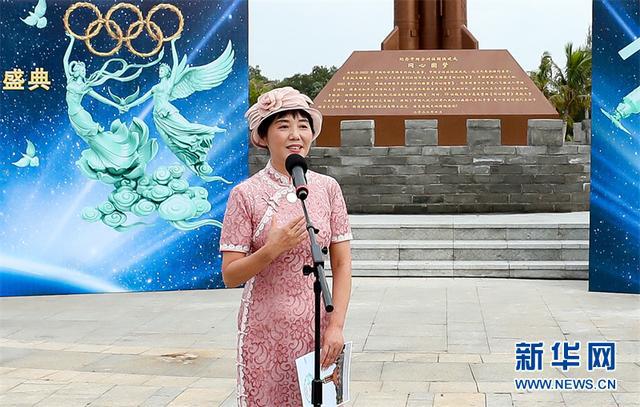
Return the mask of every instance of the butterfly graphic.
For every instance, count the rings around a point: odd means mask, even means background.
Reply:
[[[11,163],[18,167],[28,167],[26,166],[39,167],[39,159],[36,155],[36,152],[34,144],[31,141],[27,140],[27,148],[26,153],[22,153],[22,157],[17,162]]]

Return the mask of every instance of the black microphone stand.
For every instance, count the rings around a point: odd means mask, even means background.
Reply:
[[[307,276],[313,273],[315,277],[314,285],[315,315],[315,347],[314,370],[314,378],[312,382],[312,391],[311,398],[313,406],[322,406],[322,380],[320,376],[321,322],[321,292],[324,301],[326,313],[334,310],[331,293],[328,287],[324,270],[324,256],[328,251],[326,247],[321,249],[315,239],[315,234],[320,232],[312,224],[305,205],[306,195],[304,199],[300,199],[306,220],[306,228],[308,232],[310,240],[313,266],[307,265],[303,266],[303,274]]]

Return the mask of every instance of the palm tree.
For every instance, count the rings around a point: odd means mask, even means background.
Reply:
[[[529,72],[530,77],[534,83],[542,92],[548,100],[553,91],[552,87],[553,75],[553,62],[551,56],[549,52],[545,51],[542,56],[538,70]]]
[[[565,55],[567,60],[565,68],[561,69],[552,61],[554,68],[554,75],[553,82],[555,90],[549,99],[563,119],[567,124],[567,133],[572,135],[573,123],[589,117],[589,110],[591,102],[591,73],[592,63],[591,52],[585,47],[581,47],[574,51],[572,42],[565,45]]]
[[[592,65],[591,58],[590,30],[589,32],[586,45],[575,50],[572,43],[566,43],[565,48],[566,65],[564,70],[557,65],[548,52],[544,52],[538,69],[529,73],[530,78],[555,108],[567,125],[566,136],[573,136],[573,123],[581,121],[590,117],[591,93],[591,69]]]

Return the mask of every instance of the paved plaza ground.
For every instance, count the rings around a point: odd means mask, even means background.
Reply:
[[[352,407],[436,406],[518,406],[640,406],[640,296],[588,292],[587,281],[450,278],[355,278],[345,337],[353,342]],[[0,305],[0,406],[234,406],[236,321],[241,289],[219,290],[1,298]],[[584,366],[563,372],[549,365],[550,347],[554,341],[580,341],[585,348],[587,341],[616,341],[616,370],[612,372],[588,372]],[[619,386],[616,392],[516,392],[512,379],[519,377],[616,377]],[[514,344],[520,341],[544,341],[546,347],[544,372],[523,374],[514,370]]]

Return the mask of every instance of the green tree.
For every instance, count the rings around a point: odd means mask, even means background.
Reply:
[[[290,77],[284,79],[278,83],[278,87],[290,86],[298,90],[312,99],[314,99],[338,70],[335,66],[328,67],[322,66],[314,66],[310,74],[296,74]]]
[[[257,100],[260,95],[272,89],[277,86],[277,81],[272,81],[270,80],[262,74],[259,66],[253,67],[249,66],[249,102],[252,106]]]
[[[339,69],[334,66],[329,67],[321,66],[314,66],[310,74],[296,74],[279,81],[275,80],[271,80],[262,74],[259,66],[253,67],[249,66],[249,100],[250,104],[254,104],[260,95],[274,88],[279,87],[290,86],[294,88],[314,99]]]
[[[529,73],[530,78],[555,108],[567,125],[566,137],[570,138],[573,134],[573,124],[590,117],[591,93],[591,73],[592,69],[591,54],[591,30],[589,29],[585,46],[574,48],[572,43],[566,43],[565,48],[566,65],[563,69],[554,61],[548,52],[543,53],[538,69]]]
[[[573,124],[589,117],[589,110],[591,103],[591,78],[592,64],[591,51],[585,47],[580,47],[575,51],[571,42],[565,45],[566,67],[562,69],[554,63],[554,82],[555,92],[548,98],[567,124],[567,134],[572,135]]]
[[[542,92],[548,100],[553,92],[553,63],[550,53],[545,51],[541,59],[540,64],[537,70],[529,72],[530,77],[534,83]]]

